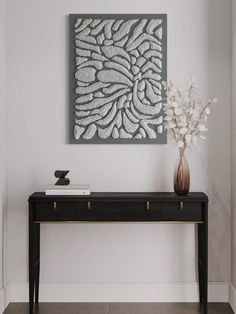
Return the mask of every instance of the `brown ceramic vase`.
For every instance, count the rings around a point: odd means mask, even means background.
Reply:
[[[176,194],[180,195],[184,195],[188,193],[189,192],[190,184],[190,173],[188,163],[185,157],[184,152],[185,151],[180,151],[180,153],[175,167],[174,174],[173,182],[174,186],[174,190]]]

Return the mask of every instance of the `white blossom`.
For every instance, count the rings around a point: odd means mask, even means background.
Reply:
[[[173,110],[169,109],[166,111],[166,115],[171,116],[173,116],[174,113]]]
[[[187,144],[190,144],[192,139],[192,138],[191,134],[186,134],[185,139]]]
[[[165,102],[163,105],[165,114],[166,114],[164,126],[167,131],[169,136],[176,141],[179,148],[183,151],[188,145],[193,144],[197,145],[198,138],[205,139],[208,130],[205,124],[211,112],[210,106],[219,100],[216,98],[209,99],[206,105],[200,100],[197,91],[197,87],[198,87],[195,83],[195,78],[193,77],[189,82],[188,87],[181,92],[172,82],[162,82],[163,87],[166,92],[166,97]]]
[[[165,90],[167,87],[167,82],[163,81],[162,80],[162,84]]]
[[[185,126],[184,128],[180,129],[180,134],[184,135],[185,134],[186,134],[188,130]]]
[[[171,129],[176,127],[176,124],[174,122],[170,122],[169,125],[170,130]]]
[[[182,141],[178,141],[178,147],[180,148],[184,147],[184,142]]]
[[[182,114],[182,110],[180,108],[176,108],[175,107],[174,112],[177,116],[180,116]]]
[[[206,132],[209,130],[204,126],[206,125],[200,125],[199,127],[199,131],[202,132]]]
[[[175,101],[175,102],[172,103],[172,106],[176,108],[180,105]]]

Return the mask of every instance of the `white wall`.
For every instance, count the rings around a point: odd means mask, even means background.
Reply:
[[[209,275],[212,282],[230,282],[230,184],[231,64],[231,0],[209,0],[157,0],[135,1],[127,0],[86,0],[37,0],[8,0],[8,157],[8,263],[9,300],[21,300],[26,293],[28,248],[27,241],[27,198],[31,192],[43,190],[47,184],[54,181],[53,173],[56,168],[70,168],[70,177],[73,183],[91,183],[93,191],[171,191],[173,167],[177,156],[177,149],[169,145],[67,145],[68,111],[68,13],[168,13],[168,77],[181,86],[194,74],[199,79],[200,93],[206,100],[208,96],[217,96],[220,100],[211,117],[209,139],[187,153],[192,176],[191,191],[205,191],[210,196],[209,219]],[[88,288],[80,299],[90,301],[96,299],[115,300],[133,300],[132,293],[137,285],[147,287],[146,294],[140,296],[140,301],[148,300],[148,288],[157,283],[194,283],[196,279],[195,268],[195,230],[193,226],[177,225],[117,224],[46,225],[42,227],[42,253],[41,282],[58,285],[68,283]],[[112,293],[112,287],[122,286],[127,295]],[[67,286],[61,286],[64,295]],[[105,293],[100,295],[99,288]]]
[[[6,148],[6,143],[5,139],[6,135],[6,94],[7,96],[6,89],[6,0],[0,0],[0,314],[4,306],[4,301],[3,278],[3,226],[5,206],[6,184]]]

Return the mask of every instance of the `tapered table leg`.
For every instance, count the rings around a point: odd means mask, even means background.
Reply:
[[[36,224],[36,257],[35,274],[35,303],[38,304],[39,296],[39,287],[40,269],[40,224]]]
[[[33,205],[31,202],[29,205],[29,314],[33,314],[34,300],[34,293],[35,273],[35,266],[34,268],[35,260],[35,249],[34,245],[35,233],[35,224],[33,220],[33,212],[34,210]]]
[[[202,246],[203,242],[202,233],[203,235],[201,228],[202,230],[202,224],[198,224],[198,268],[199,286],[199,297],[201,305],[203,302],[203,279],[202,262],[203,257],[202,254],[203,253]]]
[[[202,224],[198,224],[198,262],[199,278],[199,282],[200,302],[202,303],[204,310],[204,314],[208,314],[208,212],[207,203],[202,203],[203,209],[202,211],[203,215],[203,222]]]

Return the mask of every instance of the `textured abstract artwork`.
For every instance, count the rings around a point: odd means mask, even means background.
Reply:
[[[167,66],[167,18],[165,14],[149,15],[86,15],[70,14],[70,143],[93,144],[151,144],[166,143],[166,132],[163,127],[163,106],[164,92],[161,81],[166,80]]]

